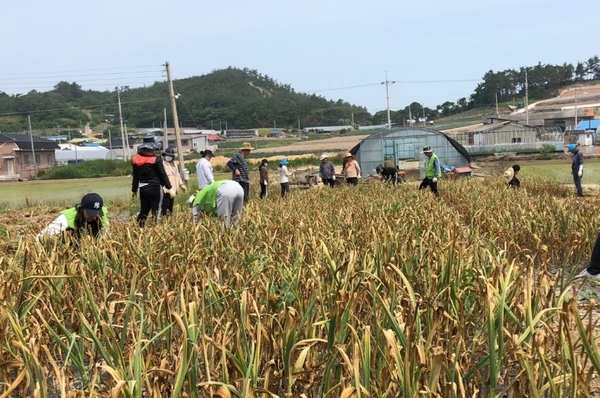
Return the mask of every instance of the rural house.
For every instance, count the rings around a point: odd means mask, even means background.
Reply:
[[[40,170],[52,168],[55,164],[55,150],[60,149],[57,143],[40,137],[34,137],[24,134],[0,133],[0,179],[16,180],[19,179],[28,179],[35,176],[35,165]],[[31,143],[33,139],[33,151]]]

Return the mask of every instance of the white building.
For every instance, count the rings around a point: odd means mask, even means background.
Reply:
[[[117,154],[105,147],[100,146],[92,147],[77,146],[72,144],[59,144],[60,149],[55,150],[55,158],[57,164],[62,164],[75,163],[92,160],[104,160],[117,159]]]

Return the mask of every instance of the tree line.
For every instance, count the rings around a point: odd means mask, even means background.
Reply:
[[[299,117],[301,126],[346,125],[353,121],[358,125],[387,124],[387,111],[380,111],[372,115],[364,107],[351,104],[341,99],[335,101],[313,94],[296,92],[290,85],[280,83],[267,75],[263,75],[256,70],[230,67],[204,75],[175,80],[175,91],[181,95],[178,101],[178,116],[182,125],[206,129],[240,129],[273,126],[280,128],[295,128]],[[578,82],[600,79],[600,58],[595,55],[586,61],[573,64],[552,65],[539,63],[532,67],[487,72],[468,99],[464,97],[453,102],[449,100],[431,109],[415,101],[402,109],[390,111],[394,125],[402,125],[410,118],[431,120],[460,113],[475,107],[492,106],[496,101],[507,102],[516,98],[519,102],[525,95],[527,74],[527,90],[532,100],[556,96],[563,87]],[[77,83],[61,81],[48,92],[31,91],[24,95],[8,95],[0,90],[0,131],[23,131],[27,129],[27,116],[31,115],[33,129],[62,133],[66,128],[77,129],[88,123],[93,127],[103,123],[119,126],[116,90],[99,91],[85,90]],[[156,82],[149,86],[137,88],[120,87],[124,120],[128,127],[145,128],[162,126],[163,110],[167,109],[168,120],[172,121],[167,82]]]

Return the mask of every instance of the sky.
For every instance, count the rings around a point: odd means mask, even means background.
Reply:
[[[300,92],[310,92],[334,100],[341,99],[366,108],[372,113],[386,109],[386,70],[389,84],[389,103],[392,110],[401,109],[415,101],[432,108],[441,103],[469,97],[486,72],[544,64],[578,63],[598,54],[600,1],[584,0],[377,0],[220,0],[216,1],[180,0],[107,0],[96,2],[69,0],[0,0],[0,25],[4,35],[0,73],[0,90],[10,94],[24,94],[32,90],[47,91],[59,81],[77,82],[85,89],[108,90],[118,86],[138,87],[165,80],[164,63],[169,61],[174,79],[206,74],[229,66],[254,69]]]

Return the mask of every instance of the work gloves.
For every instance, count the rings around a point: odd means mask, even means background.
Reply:
[[[436,178],[435,176],[432,180],[433,183],[436,183],[438,180],[437,176]]]
[[[183,185],[180,185],[181,190],[185,193],[187,192],[187,186],[186,186],[182,184]]]
[[[171,189],[166,192],[169,194],[169,195],[171,199],[174,199],[176,195],[176,190],[173,188],[171,188]]]
[[[131,200],[134,201],[137,197],[137,192],[132,192],[131,195]]]
[[[583,173],[583,165],[580,165],[578,173],[578,177],[582,177]]]

